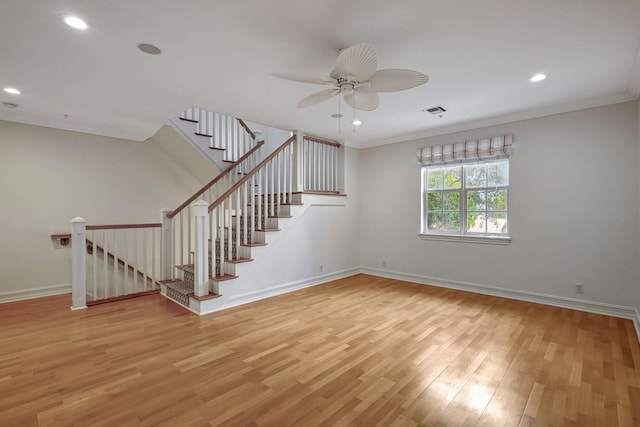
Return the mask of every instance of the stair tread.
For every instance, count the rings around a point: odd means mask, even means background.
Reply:
[[[249,262],[253,261],[253,259],[240,257],[240,258],[225,259],[225,262],[234,263],[232,264]]]
[[[191,119],[185,118],[180,117],[180,121],[181,120],[193,123],[198,123],[198,120]]]
[[[251,243],[246,244],[242,244],[239,246],[252,247],[256,247],[265,246],[268,244],[266,243],[253,242]]]
[[[214,136],[208,134],[195,132],[194,134],[197,136],[208,137],[210,138]]]
[[[189,294],[189,297],[193,298],[198,301],[203,301],[211,299],[213,299],[221,297],[221,296],[222,295],[211,292],[208,293],[210,294],[203,296],[197,296],[193,293]]]
[[[211,279],[218,281],[223,281],[232,280],[238,278],[238,276],[227,274],[223,274],[225,275],[214,276],[210,276]]]
[[[280,231],[280,229],[274,228],[266,228],[262,229],[255,229],[255,231],[262,232],[275,232]]]
[[[217,150],[222,151],[226,151],[226,149],[218,147],[211,147],[210,145],[209,149]]]
[[[186,264],[182,265],[178,265],[175,267],[181,270],[193,273],[194,269],[194,264]]]

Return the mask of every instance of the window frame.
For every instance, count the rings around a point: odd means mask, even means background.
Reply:
[[[489,186],[485,177],[485,186],[468,188],[466,169],[475,165],[488,165],[506,160],[510,170],[509,157],[502,157],[452,163],[445,163],[425,165],[421,168],[421,230],[419,236],[423,239],[479,243],[506,244],[511,243],[511,234],[509,207],[511,195],[509,190],[511,181],[507,178],[507,184]],[[436,211],[428,209],[429,194],[451,192],[454,191],[459,194],[459,205],[458,209],[460,230],[428,230],[428,217],[430,213],[439,212],[443,214],[451,210],[444,210],[444,195],[441,209]],[[506,233],[476,232],[468,231],[468,212],[483,212],[485,217],[485,223],[491,212],[504,214],[507,220]],[[460,167],[460,188],[442,188],[429,191],[427,179],[429,168],[439,168],[445,170],[449,167]],[[504,210],[489,210],[488,199],[485,195],[484,210],[468,210],[468,195],[470,191],[495,191],[497,190],[506,190],[506,198]]]

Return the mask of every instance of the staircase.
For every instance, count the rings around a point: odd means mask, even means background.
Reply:
[[[339,189],[339,144],[305,136],[300,132],[286,141],[247,172],[243,171],[231,184],[212,191],[215,185],[204,188],[164,218],[164,227],[170,231],[173,244],[170,264],[176,267],[166,272],[169,278],[160,281],[161,293],[171,300],[197,313],[202,314],[231,306],[239,290],[258,290],[260,270],[253,261],[272,250],[268,245],[278,240],[277,236],[292,226],[311,205],[345,205],[344,196]],[[215,193],[215,199],[200,197],[204,193]],[[230,169],[239,168],[237,161]],[[305,205],[305,198],[310,198],[310,204]],[[218,177],[219,182],[225,181]]]
[[[306,262],[313,258],[312,247],[291,231],[296,226],[299,233],[317,236],[321,229],[309,213],[317,206],[346,206],[343,191],[343,151],[339,144],[307,136],[300,131],[291,136],[290,132],[263,127],[265,136],[287,139],[273,150],[274,142],[254,141],[255,135],[243,121],[193,108],[171,120],[179,123],[184,137],[189,132],[200,138],[208,138],[206,149],[220,154],[223,171],[174,210],[163,208],[160,223],[152,224],[87,225],[83,217],[72,220],[72,234],[62,236],[71,241],[72,255],[72,309],[86,308],[88,299],[102,298],[107,300],[135,295],[127,284],[129,271],[136,284],[141,273],[143,283],[158,284],[164,296],[198,314],[204,314],[309,285],[333,279],[339,271],[322,275],[323,265],[319,264],[315,273]],[[102,259],[95,250],[87,257],[84,246],[88,237],[103,248]],[[225,130],[216,128],[215,123],[231,125]]]
[[[204,156],[221,170],[226,169],[254,147],[256,142],[256,135],[242,119],[209,111],[195,107],[191,107],[164,123],[175,129],[183,138],[189,142]]]

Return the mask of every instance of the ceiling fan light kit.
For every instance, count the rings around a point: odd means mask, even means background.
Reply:
[[[429,77],[425,74],[414,70],[398,69],[391,69],[377,70],[378,64],[378,57],[374,48],[366,43],[360,43],[341,50],[337,57],[335,66],[329,76],[285,73],[277,73],[272,75],[280,78],[299,82],[323,85],[331,85],[335,87],[314,93],[304,98],[297,104],[297,108],[304,108],[320,103],[337,95],[342,95],[344,100],[351,108],[363,111],[374,111],[379,105],[379,97],[378,93],[402,91],[416,87],[429,82]]]

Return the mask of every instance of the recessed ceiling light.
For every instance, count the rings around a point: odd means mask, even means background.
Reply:
[[[543,73],[540,73],[536,74],[529,79],[532,82],[539,82],[547,78],[547,74]]]
[[[145,53],[153,55],[157,55],[161,53],[161,51],[157,46],[150,44],[144,43],[142,43],[138,45],[138,49]]]
[[[64,19],[65,23],[71,27],[77,29],[81,30],[85,30],[88,28],[88,24],[83,20],[82,19],[75,16],[68,15],[64,17]]]
[[[358,119],[354,119],[352,122],[353,125],[355,126],[359,126],[363,123]]]
[[[15,88],[11,87],[6,87],[5,86],[4,91],[8,93],[17,95],[21,94],[21,91]]]
[[[331,117],[334,118],[342,118],[343,116],[342,114],[334,113],[336,114],[332,114]]]

